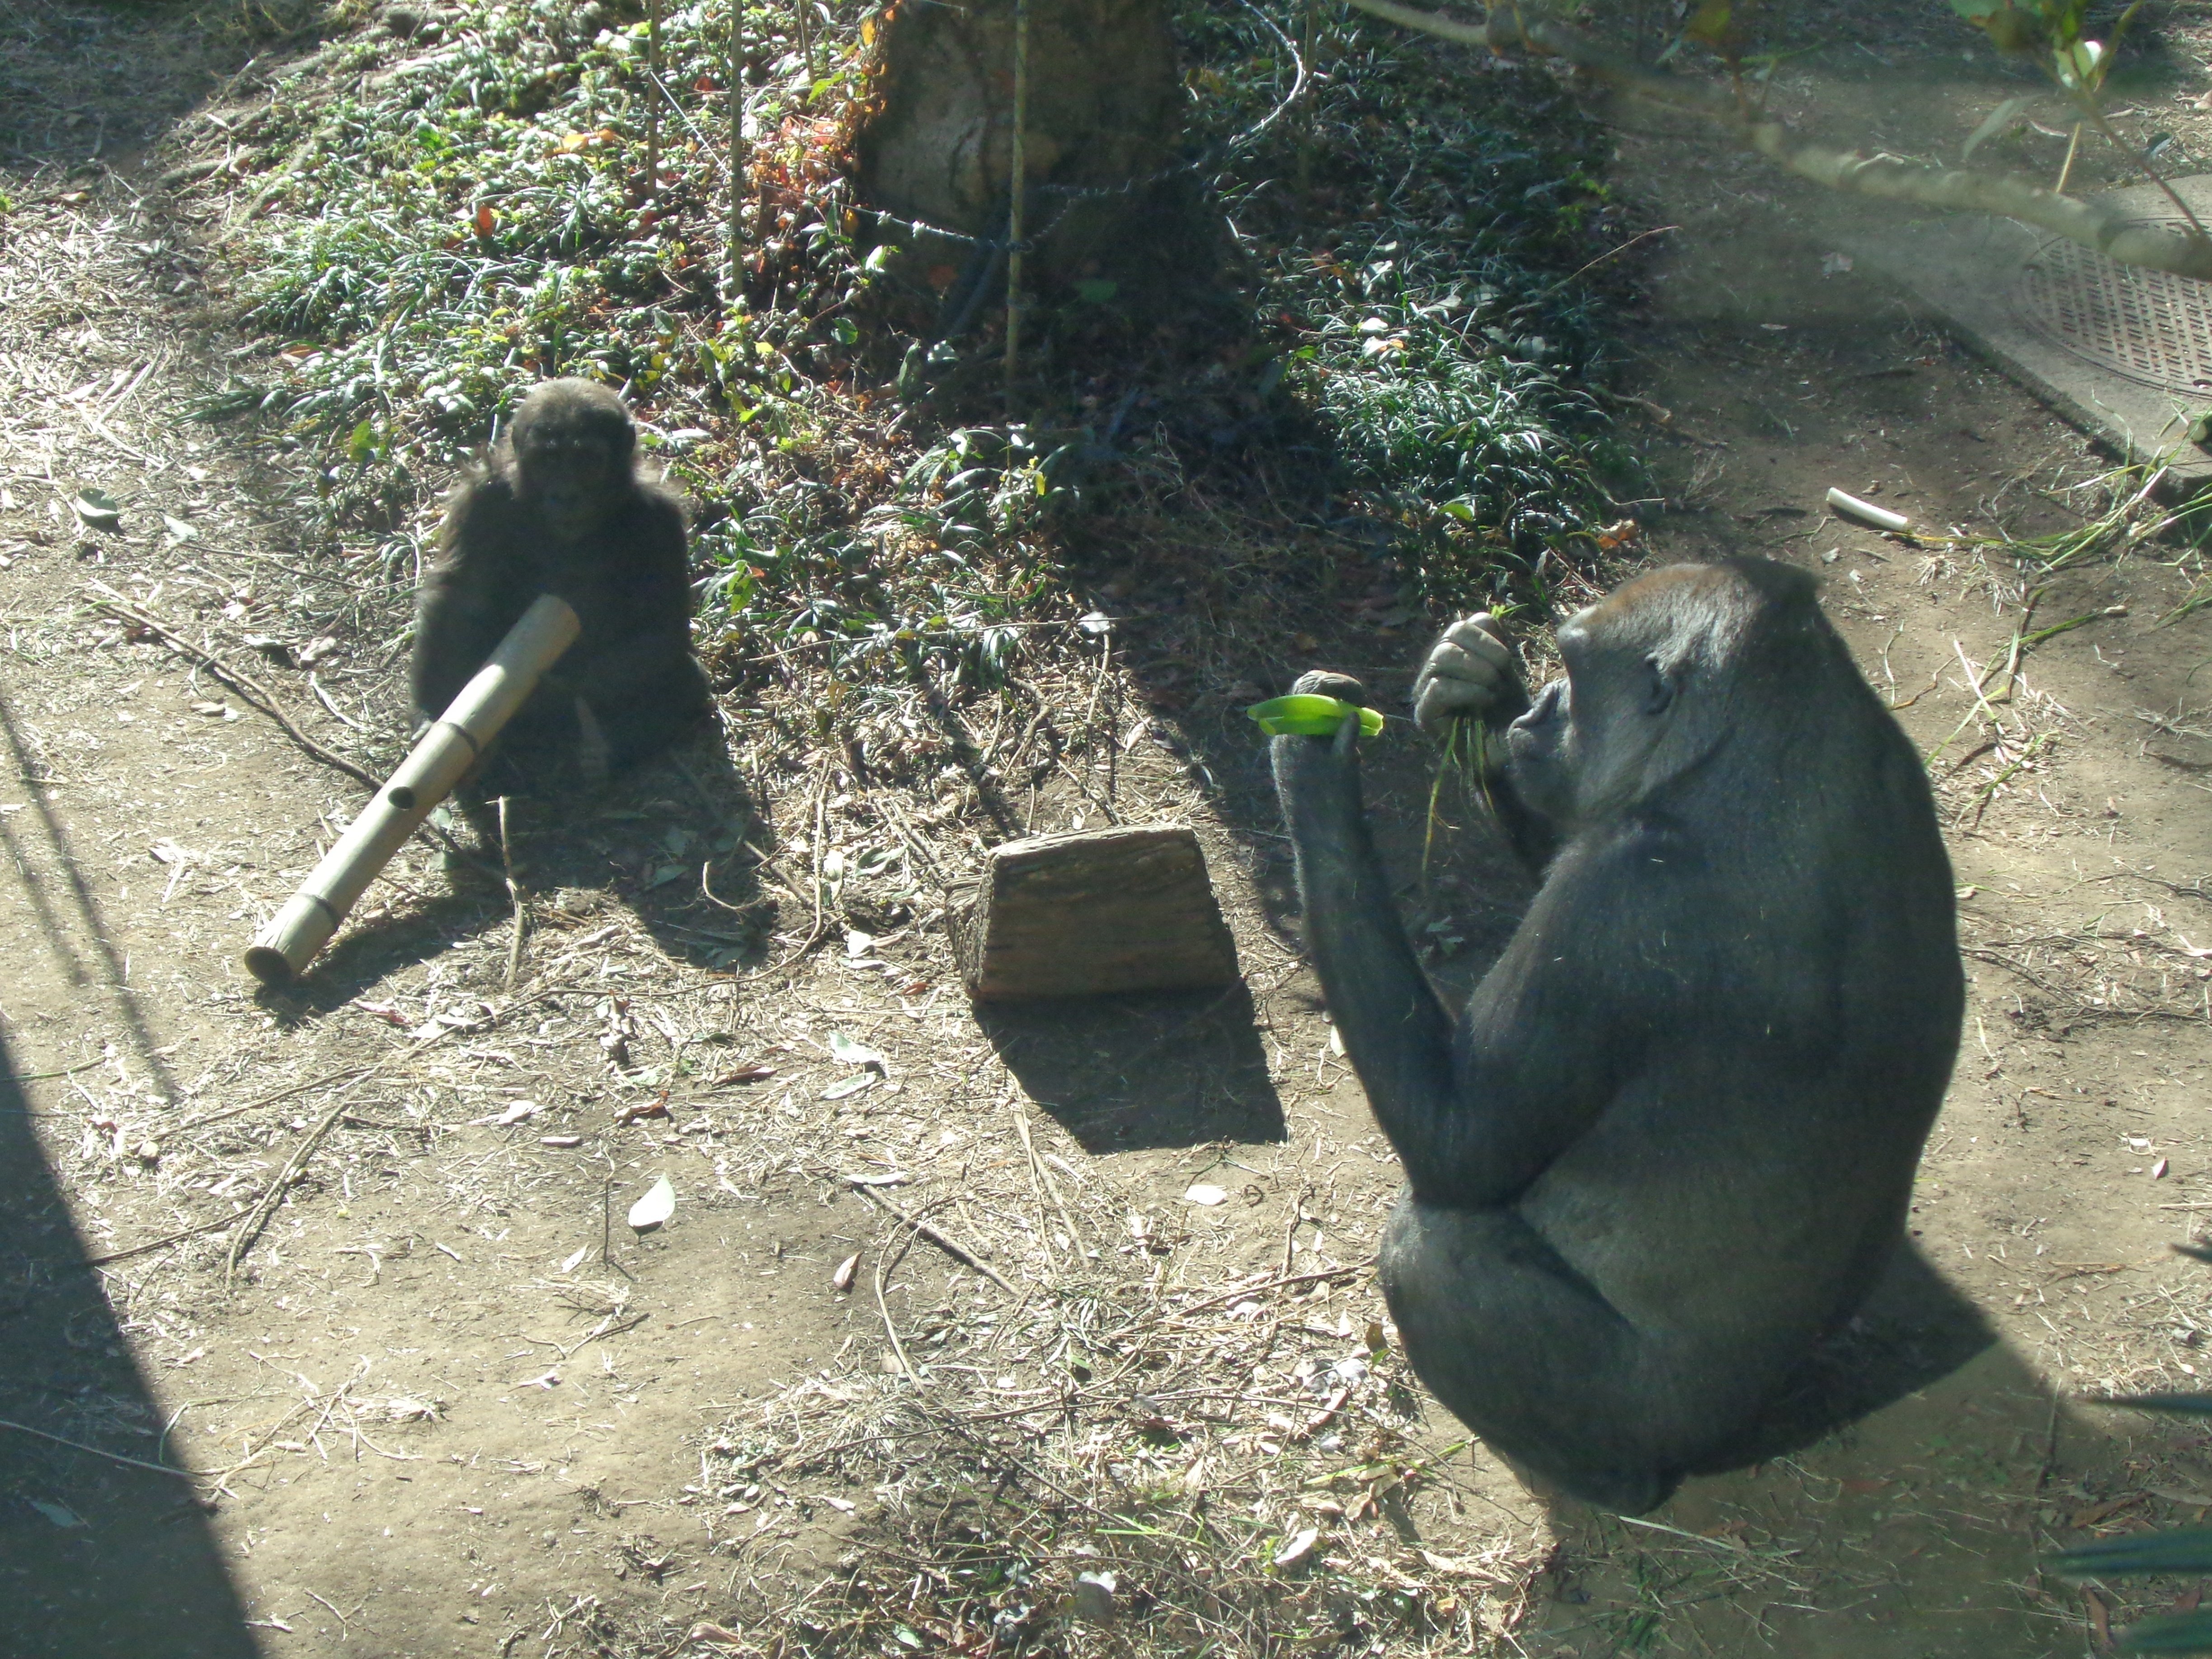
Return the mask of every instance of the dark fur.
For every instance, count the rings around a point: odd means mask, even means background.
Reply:
[[[1860,676],[1802,574],[1762,560],[1662,570],[1628,585],[1559,630],[1569,679],[1547,687],[1509,729],[1497,791],[1507,821],[1551,830],[1515,840],[1555,852],[1527,917],[1455,1024],[1418,967],[1364,817],[1353,720],[1337,738],[1278,738],[1273,753],[1316,964],[1338,1030],[1408,1180],[1381,1243],[1379,1274],[1413,1364],[1443,1401],[1500,1451],[1584,1500],[1633,1514],[1662,1502],[1685,1473],[1731,1467],[1755,1418],[1824,1335],[1851,1316],[1900,1239],[1914,1169],[1954,1060],[1963,1001],[1951,872],[1920,757]],[[1351,682],[1309,674],[1298,687],[1344,695]]]
[[[573,758],[589,779],[623,769],[664,749],[710,708],[708,684],[690,651],[688,537],[680,500],[635,472],[634,423],[610,390],[580,380],[556,380],[534,387],[486,464],[460,482],[449,501],[438,561],[422,584],[411,678],[415,705],[428,719],[439,715],[536,597],[549,591],[567,599],[582,621],[582,632],[505,731],[499,743],[501,787],[545,788],[560,781]]]

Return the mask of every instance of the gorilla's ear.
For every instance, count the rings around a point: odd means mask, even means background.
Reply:
[[[1645,666],[1649,675],[1649,686],[1644,704],[1644,714],[1656,715],[1665,711],[1673,702],[1681,674],[1680,669],[1671,672],[1655,656],[1646,659]]]

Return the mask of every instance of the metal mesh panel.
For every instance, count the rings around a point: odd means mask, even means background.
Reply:
[[[2212,390],[2212,285],[2164,272],[2121,265],[2075,242],[2054,239],[2026,260],[2015,285],[2014,307],[2023,321],[2066,352],[2103,369],[2162,390],[2193,394]]]

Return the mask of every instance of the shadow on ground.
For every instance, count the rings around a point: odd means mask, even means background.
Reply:
[[[1993,1340],[1957,1368],[1929,1377],[1807,1448],[1747,1470],[1692,1480],[1654,1516],[1628,1522],[1564,1503],[1550,1506],[1564,1547],[1524,1641],[1532,1655],[1595,1656],[1646,1649],[1663,1622],[1678,1651],[1738,1650],[1747,1644],[1797,1659],[2031,1659],[2082,1650],[2081,1623],[2039,1583],[2035,1513],[2055,1498],[2053,1472],[2061,1463],[2110,1455],[2102,1433],[2067,1410],[2010,1345]],[[1925,1264],[1904,1263],[1897,1313],[1921,1305]],[[1862,1374],[1878,1394],[1907,1376],[1875,1362]]]
[[[163,1419],[125,1345],[115,1316],[30,1129],[29,1110],[3,1047],[0,1048],[0,1603],[7,1632],[0,1644],[14,1659],[90,1659],[91,1655],[159,1654],[179,1659],[247,1659],[258,1651],[191,1481],[146,1466],[161,1462]]]
[[[984,1035],[1027,1093],[1092,1153],[1194,1146],[1216,1140],[1273,1144],[1287,1138],[1283,1106],[1272,1081],[1249,990],[1241,981],[1225,992],[1062,1000],[975,1009]]]

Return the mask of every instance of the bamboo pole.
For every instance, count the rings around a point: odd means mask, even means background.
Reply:
[[[299,974],[334,932],[374,875],[465,775],[535,688],[540,677],[578,637],[581,623],[566,601],[544,594],[532,604],[476,674],[287,902],[258,933],[242,958],[246,969],[264,984],[283,984]]]
[[[1007,222],[1007,313],[1005,354],[1007,418],[1016,415],[1015,386],[1018,366],[1026,192],[1025,131],[1028,100],[1029,12],[1027,0],[1014,0],[1014,87],[1011,141],[1010,197]]]

